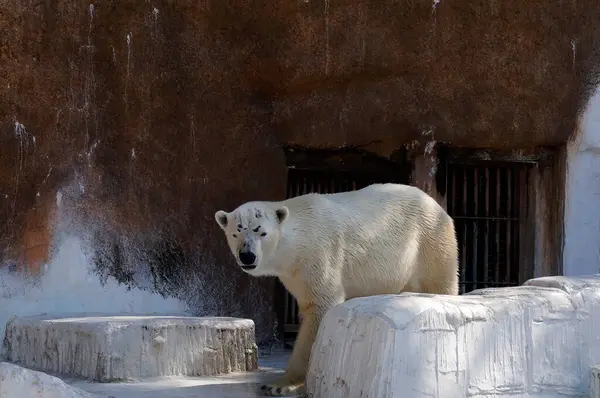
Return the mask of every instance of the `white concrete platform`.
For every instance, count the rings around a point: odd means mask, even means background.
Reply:
[[[168,316],[148,316],[140,315],[114,316],[98,314],[81,314],[59,317],[27,317],[14,319],[7,324],[3,349],[4,357],[9,361],[46,372],[87,378],[99,381],[110,381],[165,376],[209,376],[234,372],[252,371],[257,369],[257,348],[255,342],[254,324],[252,320],[231,318],[203,318]]]
[[[12,364],[5,362],[0,362],[0,398],[92,398],[93,395],[76,387],[67,384],[56,377],[51,376],[41,372],[34,371]]]
[[[582,278],[542,278],[528,282],[526,286],[511,288],[485,289],[461,296],[449,296],[418,294],[387,295],[353,299],[334,308],[327,313],[319,331],[312,355],[307,383],[307,395],[312,398],[389,398],[532,397],[557,398],[589,396],[591,366],[600,365],[600,277],[596,275]]]

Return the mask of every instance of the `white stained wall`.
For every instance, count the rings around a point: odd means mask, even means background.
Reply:
[[[580,120],[579,132],[573,141],[569,143],[567,158],[567,173],[565,195],[563,270],[565,276],[575,276],[600,273],[600,86],[588,102]]]

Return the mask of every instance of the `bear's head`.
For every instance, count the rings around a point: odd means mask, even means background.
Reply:
[[[226,236],[228,244],[239,266],[246,272],[254,276],[275,275],[276,271],[274,267],[276,262],[271,261],[274,255],[282,233],[284,222],[290,213],[287,207],[275,203],[249,202],[242,205],[230,213],[220,210],[215,213],[215,219]]]

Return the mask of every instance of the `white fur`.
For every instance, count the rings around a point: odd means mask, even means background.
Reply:
[[[320,321],[329,308],[351,298],[381,294],[396,294],[406,291],[447,294],[458,294],[458,252],[453,220],[435,200],[416,187],[398,184],[374,184],[360,190],[334,194],[309,194],[278,202],[247,202],[228,214],[222,211],[216,212],[215,217],[226,234],[230,248],[240,265],[238,253],[244,242],[256,252],[256,268],[247,272],[253,276],[276,275],[296,299],[303,319],[296,343],[284,376],[277,382],[264,388],[268,395],[284,395],[296,393],[303,385],[311,350]],[[238,224],[242,225],[241,233],[237,231]],[[252,231],[260,225],[259,233]],[[263,217],[257,218],[257,209]]]

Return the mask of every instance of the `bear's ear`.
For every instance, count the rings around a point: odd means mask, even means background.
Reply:
[[[216,221],[222,229],[226,228],[228,224],[228,213],[224,211],[220,210],[215,213],[215,219]]]
[[[279,223],[283,223],[288,216],[289,214],[289,210],[286,206],[282,206],[275,211],[276,216],[279,222]]]

